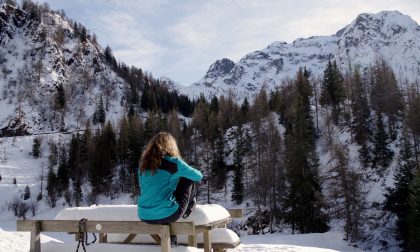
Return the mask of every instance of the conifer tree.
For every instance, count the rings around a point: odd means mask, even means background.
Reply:
[[[41,153],[41,149],[40,151],[41,145],[41,139],[39,138],[34,138],[33,143],[32,150],[32,154],[35,159],[39,158]]]
[[[155,111],[155,113],[158,109],[158,104],[156,94],[154,90],[152,88],[149,92],[148,97],[149,95],[149,101],[148,105],[149,111]]]
[[[370,118],[370,111],[366,95],[366,88],[364,87],[364,83],[361,78],[359,68],[355,68],[354,75],[352,79],[352,110],[353,114],[352,127],[352,133],[353,131],[355,141],[360,145],[361,145],[368,140],[370,132],[369,126]]]
[[[356,68],[353,75],[352,80],[352,91],[351,96],[352,104],[351,102],[352,113],[353,117],[351,123],[351,129],[353,134],[353,138],[357,144],[361,145],[359,151],[361,162],[363,163],[364,167],[368,167],[371,161],[371,153],[368,143],[371,137],[370,120],[370,110],[367,99],[366,92],[365,84],[360,76],[360,72],[359,68]]]
[[[389,165],[392,160],[393,152],[389,149],[388,145],[389,139],[388,134],[386,131],[383,121],[382,113],[380,111],[377,116],[376,129],[374,137],[374,147],[372,165],[379,173],[382,173]]]
[[[409,97],[407,117],[407,124],[410,128],[412,132],[413,139],[414,145],[414,154],[418,169],[420,169],[419,145],[420,127],[420,117],[418,113],[419,113],[420,109],[420,93],[418,89],[412,88],[409,91]]]
[[[98,43],[96,34],[94,33],[92,37],[92,44],[96,45],[96,46],[100,45]]]
[[[115,145],[116,147],[116,141],[115,134],[111,124],[109,120],[100,133],[95,136],[96,142],[95,152],[93,154],[91,161],[91,166],[89,174],[89,179],[91,183],[93,192],[96,193],[101,193],[103,192],[108,193],[110,189],[113,175],[113,170],[116,159],[117,159]]]
[[[66,101],[64,88],[62,83],[61,82],[58,86],[57,84],[56,90],[55,101],[56,107],[58,110],[62,110],[65,107]]]
[[[53,208],[56,206],[57,196],[56,192],[57,184],[57,179],[56,175],[53,170],[53,166],[52,168],[50,165],[47,177],[47,184],[46,189],[47,193],[47,197],[50,207]]]
[[[63,145],[60,149],[59,160],[57,174],[57,183],[56,188],[59,196],[61,196],[64,191],[68,189],[69,183],[69,176],[68,163],[66,150]]]
[[[80,37],[80,41],[84,43],[85,42],[87,42],[87,36],[88,36],[86,28],[83,26],[81,28]]]
[[[211,164],[212,170],[211,168],[212,178],[211,183],[216,190],[220,190],[224,188],[227,177],[227,175],[226,164],[224,160],[225,152],[225,141],[221,129],[217,129],[214,142],[212,144],[212,159]]]
[[[105,109],[104,108],[102,95],[101,94],[99,102],[97,104],[96,109],[93,116],[93,123],[96,124],[98,123],[103,124],[105,123],[106,117]]]
[[[298,230],[303,233],[314,232],[323,232],[328,230],[326,215],[323,212],[323,197],[321,191],[321,187],[318,176],[318,171],[316,154],[315,149],[315,135],[313,123],[310,111],[310,102],[311,88],[306,70],[300,69],[297,74],[294,85],[295,89],[293,104],[290,105],[292,110],[287,119],[285,137],[285,156],[286,178],[289,185],[288,188],[284,207],[286,214],[286,222],[292,224],[292,232]]]
[[[395,126],[396,119],[400,116],[403,109],[403,102],[402,95],[400,90],[394,73],[392,69],[384,59],[377,61],[372,72],[371,81],[371,93],[370,93],[372,108],[378,113],[382,113],[388,117],[388,133],[393,141],[396,137]]]
[[[246,96],[241,106],[240,111],[240,123],[243,123],[248,121],[248,113],[250,109],[250,105]]]
[[[243,173],[245,164],[244,161],[245,155],[247,155],[248,146],[243,136],[243,130],[241,125],[239,125],[236,134],[236,144],[233,155],[234,157],[233,165],[234,173],[233,181],[232,200],[238,205],[242,204],[244,197],[244,190]]]
[[[234,167],[233,187],[232,196],[232,201],[236,203],[234,204],[241,205],[244,199],[244,190],[243,173],[244,165],[240,159],[241,158],[239,153],[235,152]]]
[[[83,135],[79,135],[78,133],[71,139],[68,157],[68,166],[69,176],[72,180],[73,190],[73,201],[76,202],[74,197],[76,192],[75,184],[76,180],[80,179],[80,185],[88,173],[89,168],[90,164],[91,151],[92,147],[91,138],[91,132],[88,126]]]
[[[89,126],[90,125],[87,125],[85,131],[78,142],[79,143],[77,147],[78,151],[79,175],[80,174],[81,179],[85,178],[88,172],[92,156],[92,154],[94,147],[92,132]]]
[[[276,89],[271,91],[270,95],[269,104],[269,110],[272,111],[277,111],[280,105],[280,91],[277,87]]]
[[[57,145],[52,141],[49,142],[50,148],[50,154],[48,158],[49,167],[55,167],[53,166],[57,165],[58,156],[58,152]]]
[[[67,169],[69,173],[69,177],[74,181],[76,176],[80,176],[80,169],[79,167],[80,163],[79,154],[80,156],[79,149],[79,136],[78,134],[76,135],[72,135],[72,139],[70,141],[69,153],[68,156]]]
[[[112,49],[108,46],[110,45],[107,45],[104,51],[105,60],[108,62],[111,62],[113,57]]]
[[[128,172],[127,171],[129,164],[129,132],[129,123],[128,118],[124,117],[120,120],[119,135],[117,145],[117,151],[119,159],[120,167],[118,173],[118,181],[119,189],[123,192],[129,192],[130,187],[129,184]]]
[[[190,117],[194,110],[194,105],[192,101],[188,98],[188,96],[183,95],[179,95],[178,98],[178,106],[179,112],[183,115],[187,117]]]
[[[81,188],[81,179],[79,175],[79,174],[75,176],[75,180],[73,180],[73,191],[72,198],[75,206],[78,207],[80,206],[83,199],[83,192]]]
[[[102,133],[98,130],[95,134],[93,138],[94,145],[91,158],[90,160],[89,169],[88,175],[90,184],[91,184],[92,190],[94,193],[98,193],[102,192],[103,188],[101,187],[102,185],[103,177],[101,172],[101,168],[103,160],[100,155],[104,153],[103,149],[101,137]]]
[[[417,168],[416,174],[414,180],[411,185],[410,190],[411,188],[411,193],[409,197],[409,202],[410,208],[408,216],[408,224],[409,222],[408,229],[409,235],[408,244],[411,251],[417,251],[420,246],[420,189],[420,170]]]
[[[26,185],[23,196],[23,200],[27,200],[29,199],[31,195],[29,186],[27,185]]]
[[[217,113],[219,112],[219,101],[217,97],[215,96],[213,96],[212,100],[211,98],[210,107],[210,112]]]
[[[408,132],[404,131],[402,136],[397,168],[394,175],[394,179],[395,183],[393,188],[387,188],[385,196],[386,197],[384,209],[392,212],[397,215],[397,229],[396,238],[401,241],[400,247],[404,250],[408,251],[407,243],[409,239],[409,223],[408,216],[410,209],[409,199],[410,193],[410,186],[414,180],[416,165],[412,151],[412,147],[408,136]]]
[[[139,165],[139,158],[141,154],[142,149],[145,143],[144,136],[144,128],[143,123],[141,117],[133,116],[129,121],[129,144],[128,157],[130,161],[128,168],[128,176],[130,180],[126,182],[130,187],[132,195],[136,195],[139,191],[138,177],[137,173]]]
[[[124,117],[120,119],[119,127],[119,131],[117,145],[117,151],[119,159],[119,161],[124,167],[126,164],[128,151],[129,133],[129,125],[128,118]]]
[[[320,101],[321,105],[331,105],[333,109],[333,118],[335,123],[338,123],[338,118],[340,114],[340,103],[344,100],[345,96],[345,91],[343,85],[343,77],[337,66],[336,61],[332,62],[331,63],[330,59],[324,72],[323,81],[321,87],[321,94]]]
[[[150,88],[147,77],[145,77],[145,84],[142,93],[140,101],[141,107],[143,110],[147,111],[151,110],[149,106],[150,102],[150,91],[149,93]]]

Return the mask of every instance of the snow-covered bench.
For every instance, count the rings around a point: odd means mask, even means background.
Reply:
[[[105,233],[136,234],[141,234],[158,235],[162,252],[170,252],[170,234],[196,235],[194,223],[190,222],[178,223],[173,223],[169,225],[152,225],[139,221],[101,221],[89,220],[86,224],[86,232],[91,233],[96,233],[100,232]],[[27,231],[31,232],[30,245],[30,252],[41,252],[41,247],[40,236],[41,232],[64,232],[77,233],[79,232],[78,228],[79,220],[17,220],[17,231]]]
[[[217,251],[222,251],[227,248],[233,248],[240,244],[239,237],[232,231],[225,228],[232,218],[242,217],[242,211],[237,209],[228,211],[219,205],[210,204],[208,205],[198,205],[193,213],[189,217],[178,222],[167,225],[151,225],[138,221],[137,212],[137,207],[133,205],[104,205],[87,207],[69,208],[63,210],[57,214],[55,220],[43,221],[18,221],[18,230],[23,231],[31,231],[34,236],[42,231],[71,232],[77,233],[77,225],[79,220],[83,218],[88,219],[87,232],[92,232],[99,233],[99,242],[104,243],[108,242],[119,243],[156,243],[161,244],[162,251],[170,251],[168,236],[172,233],[180,236],[179,241],[181,243],[196,247],[202,245],[205,251],[210,251],[212,247]],[[196,235],[203,233],[202,237]],[[30,251],[41,251],[35,249]],[[32,238],[31,240],[31,250],[32,248]],[[34,244],[35,247],[39,245]]]

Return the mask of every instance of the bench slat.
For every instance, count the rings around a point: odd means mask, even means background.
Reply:
[[[195,227],[198,232],[200,233],[205,231],[206,230],[210,230],[216,228],[225,227],[225,225],[230,224],[232,220],[230,219],[226,219],[228,220],[223,220],[206,225],[200,225]]]
[[[170,226],[170,230],[171,234],[190,235],[195,234],[195,226],[193,222],[174,222],[176,223],[172,223],[168,226]]]
[[[87,232],[115,233],[135,233],[154,234],[160,232],[160,225],[152,225],[145,223],[141,222],[129,221],[87,221],[86,226]],[[31,228],[33,222],[40,222],[40,230],[44,232],[78,232],[78,225],[79,221],[71,220],[17,220],[17,231],[31,231],[30,226]],[[101,226],[100,230],[97,230],[96,227],[99,223]]]
[[[138,221],[87,221],[86,226],[87,232],[91,233],[112,233],[135,234],[160,234],[162,225],[149,224]],[[17,220],[17,231],[32,231],[33,223],[39,223],[41,232],[78,232],[78,225],[79,221],[71,220]],[[170,226],[171,233],[176,234],[181,234],[185,235],[194,234],[195,230],[193,222],[181,222],[177,223],[172,223]],[[101,230],[96,229],[97,224],[101,225]]]
[[[230,217],[231,218],[242,218],[243,216],[243,210],[241,209],[227,209],[228,213],[229,211]]]

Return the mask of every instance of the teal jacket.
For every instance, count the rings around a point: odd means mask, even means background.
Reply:
[[[165,218],[173,214],[178,210],[179,206],[173,194],[176,189],[178,181],[182,176],[193,181],[200,181],[203,177],[200,171],[193,168],[183,161],[183,159],[167,156],[162,160],[161,165],[152,176],[150,169],[143,172],[138,172],[141,193],[138,199],[138,215],[141,220],[157,220]]]

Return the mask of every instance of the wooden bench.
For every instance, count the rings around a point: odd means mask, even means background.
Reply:
[[[88,221],[86,224],[86,231],[89,233],[96,233],[98,232],[103,234],[108,233],[135,234],[142,234],[159,235],[159,240],[162,252],[169,252],[171,248],[170,243],[170,234],[188,235],[190,237],[196,236],[195,225],[191,222],[178,222],[167,225],[153,225],[138,221]],[[17,220],[17,231],[27,231],[31,232],[30,245],[30,252],[41,252],[41,247],[40,236],[41,232],[72,232],[77,233],[79,221],[69,220]],[[193,245],[194,240],[190,238],[190,245]],[[101,239],[105,239],[103,235]]]
[[[205,252],[210,252],[212,248],[216,251],[223,251],[228,248],[234,248],[240,244],[240,241],[230,242],[220,242],[211,239],[211,231],[220,228],[226,229],[227,224],[230,223],[232,218],[238,218],[242,217],[242,209],[229,209],[230,218],[202,225],[195,225],[194,222],[176,222],[169,225],[148,224],[140,221],[106,221],[88,220],[86,224],[86,232],[91,233],[99,233],[99,243],[107,243],[107,238],[109,233],[118,234],[128,234],[122,243],[127,244],[131,243],[138,234],[146,234],[152,237],[156,244],[161,244],[161,252],[166,252],[170,251],[170,234],[189,236],[187,245],[195,247],[203,247]],[[17,231],[27,231],[31,232],[30,247],[30,252],[41,252],[40,232],[57,232],[78,233],[78,227],[79,221],[75,220],[17,220]],[[197,234],[203,233],[203,242],[197,243]]]
[[[232,232],[236,236],[233,232],[227,229],[227,224],[231,223],[232,219],[237,218],[243,218],[243,213],[242,209],[227,209],[230,215],[230,218],[211,223],[204,225],[195,225],[196,234],[203,233],[203,240],[197,241],[197,236],[193,237],[189,236],[187,241],[181,237],[178,238],[179,243],[183,245],[187,245],[196,247],[201,248],[206,248],[204,240],[205,240],[206,231],[208,231],[207,235],[211,237],[211,248],[216,252],[221,252],[227,249],[232,249],[237,247],[240,243],[240,239],[233,241],[228,241],[224,239],[219,240],[221,236],[232,236]],[[153,244],[151,240],[147,239],[141,242],[135,242],[134,239],[137,236],[134,234],[130,234],[121,242],[117,242],[113,239],[112,243],[121,243],[126,244],[130,243],[135,244]],[[159,244],[159,240],[152,236],[152,237],[156,244]],[[100,242],[109,242],[106,240],[101,240],[100,238]],[[217,233],[215,238],[213,235]]]

